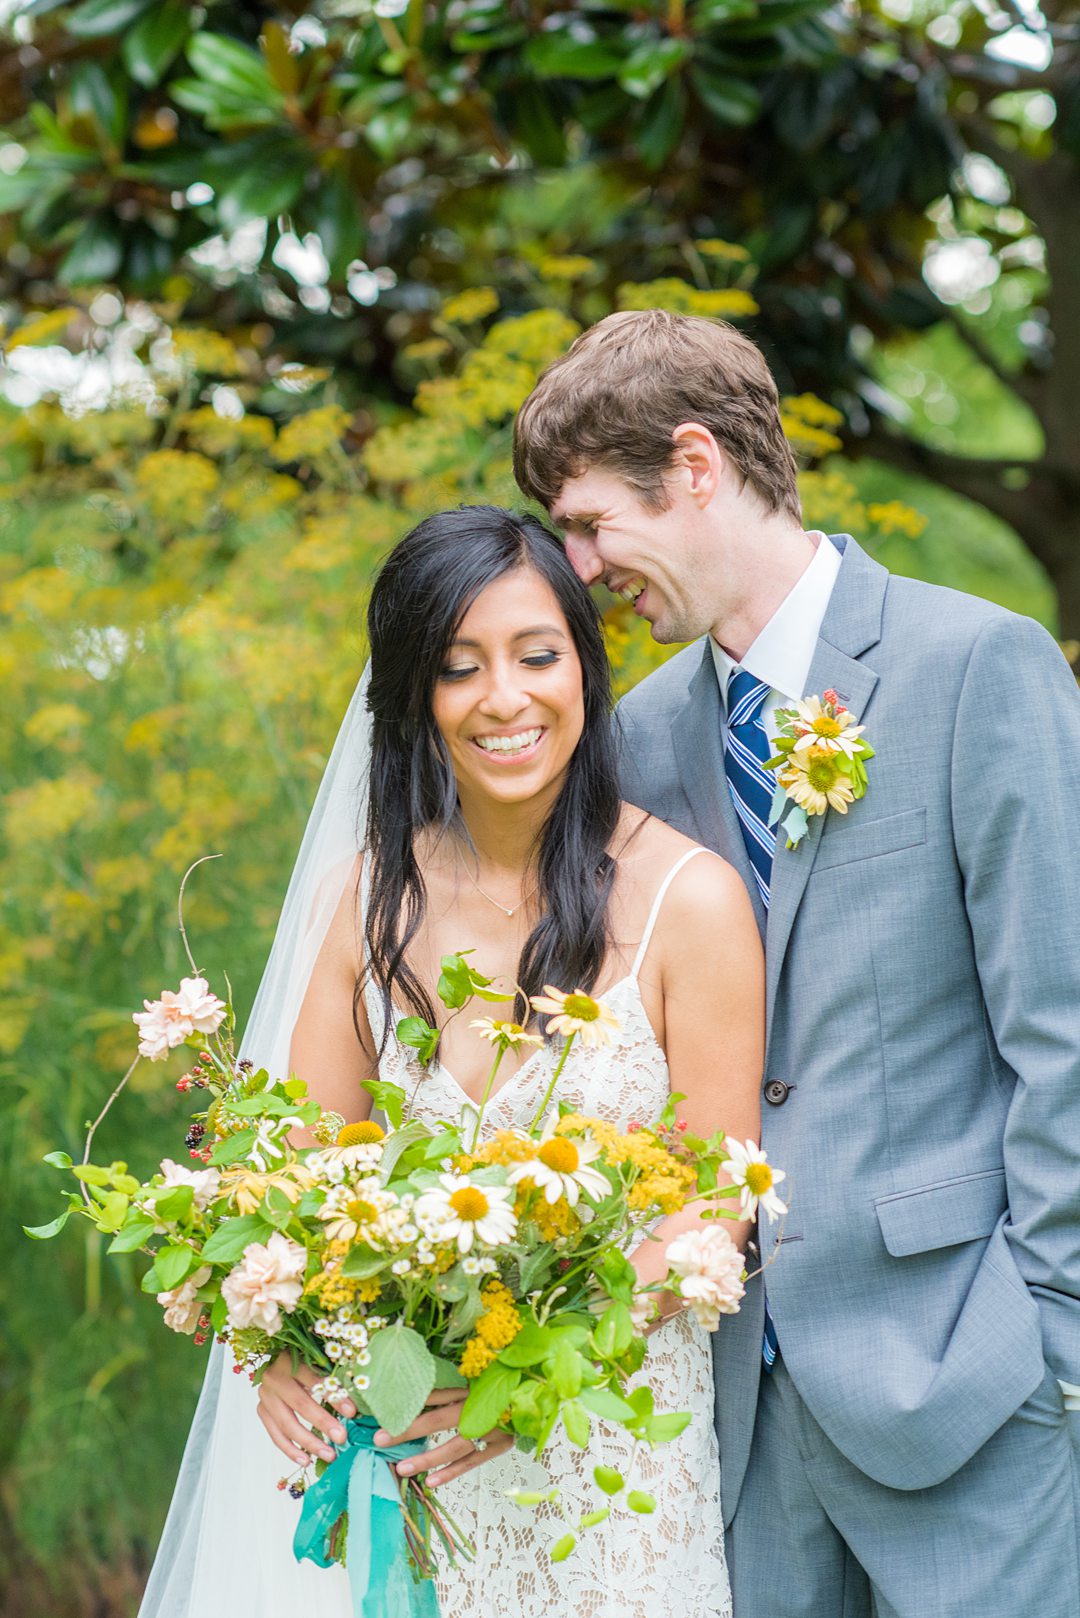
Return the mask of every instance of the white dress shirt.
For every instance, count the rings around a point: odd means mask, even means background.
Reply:
[[[724,745],[726,749],[727,686],[731,674],[738,666],[771,686],[760,716],[771,743],[777,734],[775,709],[792,705],[809,694],[806,687],[821,627],[841,567],[842,555],[822,532],[812,531],[808,535],[817,548],[807,568],[747,651],[740,664],[736,664],[713,637],[709,640],[719,686],[725,721]],[[1080,1412],[1080,1384],[1060,1382],[1067,1410]]]
[[[822,623],[841,565],[842,555],[823,533],[812,531],[808,536],[816,547],[809,565],[737,665],[713,637],[710,641],[725,717],[725,748],[727,684],[736,666],[767,682],[771,689],[762,711],[762,721],[771,742],[776,734],[775,710],[803,699]]]

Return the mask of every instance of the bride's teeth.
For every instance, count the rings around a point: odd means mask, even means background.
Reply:
[[[478,744],[483,750],[491,752],[520,752],[535,744],[539,739],[542,732],[539,728],[508,737],[475,737]]]

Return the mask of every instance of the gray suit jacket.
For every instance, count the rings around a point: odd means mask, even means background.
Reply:
[[[1080,693],[1056,644],[1037,624],[977,599],[890,575],[847,536],[835,537],[844,558],[812,662],[808,694],[836,688],[874,745],[867,796],[846,813],[816,817],[796,850],[777,846],[766,926],[724,776],[719,692],[707,641],[691,645],[624,699],[619,709],[625,796],[724,856],[745,877],[767,945],[767,1077],[790,1086],[785,1101],[763,1105],[763,1145],[788,1175],[790,1210],[780,1241],[766,1220],[760,1230],[770,1303],[789,1374],[830,1439],[868,1476],[897,1489],[929,1487],[955,1472],[1028,1397],[1049,1367],[1069,1381],[1080,1375]],[[727,1518],[733,1515],[749,1451],[761,1365],[762,1293],[756,1282],[741,1313],[716,1334],[716,1395]],[[723,1085],[723,1049],[717,1051],[718,1097]]]

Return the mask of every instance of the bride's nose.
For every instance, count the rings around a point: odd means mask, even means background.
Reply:
[[[529,706],[531,699],[522,677],[523,673],[513,662],[502,664],[493,664],[489,671],[487,683],[480,702],[481,711],[494,722],[507,723],[519,716]]]

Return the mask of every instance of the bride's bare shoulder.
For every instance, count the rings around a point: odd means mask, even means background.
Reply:
[[[702,846],[665,823],[627,803],[623,808],[616,840],[612,847],[619,873],[619,884],[627,897],[636,892],[648,905],[667,874],[682,856]],[[688,901],[690,910],[705,908],[715,918],[715,905],[735,903],[739,908],[746,896],[742,881],[735,869],[719,855],[707,849],[680,871],[672,884],[671,897],[678,909],[686,909],[678,900]]]

